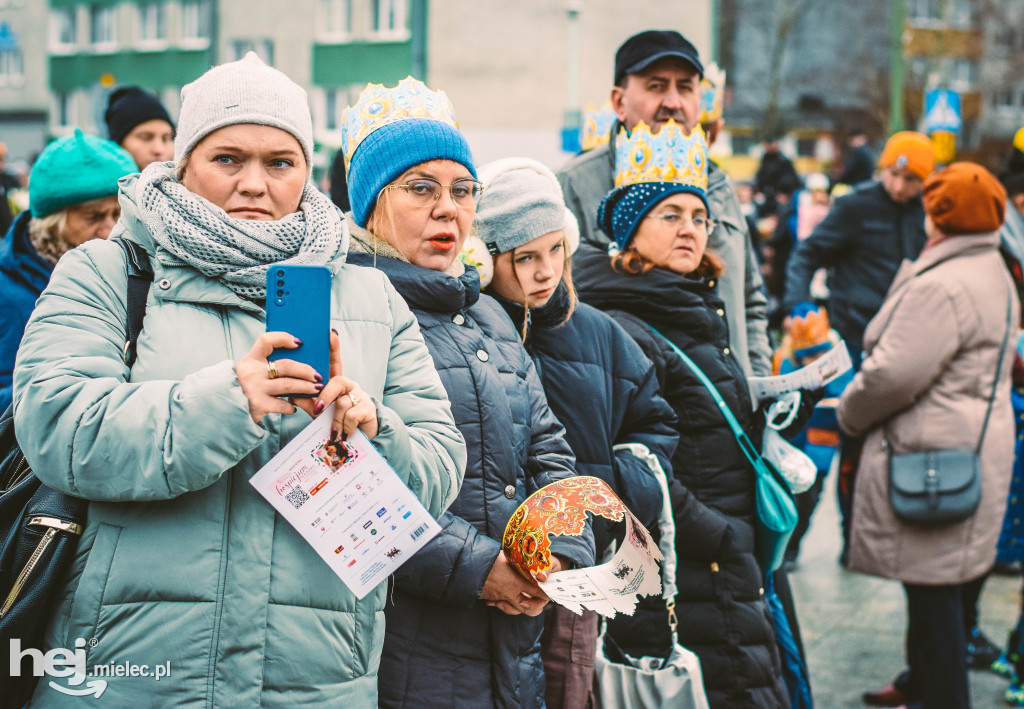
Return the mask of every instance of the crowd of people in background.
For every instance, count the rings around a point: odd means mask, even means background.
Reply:
[[[789,578],[830,470],[836,469],[844,568],[902,582],[907,598],[906,668],[886,686],[863,693],[867,705],[968,709],[967,669],[992,666],[1010,679],[1007,702],[1024,707],[1024,619],[1002,649],[977,628],[978,601],[992,568],[1020,574],[1024,558],[1024,471],[1024,373],[1020,305],[1024,287],[1024,128],[1018,134],[999,177],[971,162],[939,166],[929,137],[909,130],[887,136],[877,158],[863,129],[850,130],[842,166],[802,177],[771,135],[753,181],[735,184],[708,152],[723,130],[723,76],[676,30],[649,30],[625,39],[614,58],[608,131],[557,170],[520,155],[477,166],[445,93],[410,77],[391,87],[370,83],[344,115],[344,142],[331,165],[329,196],[312,182],[313,130],[305,90],[254,55],[213,68],[184,88],[177,123],[154,96],[135,86],[113,91],[105,115],[108,139],[76,132],[46,145],[24,183],[0,170],[0,411],[12,405],[21,449],[44,484],[89,501],[89,514],[72,568],[53,602],[43,649],[74,647],[74,639],[102,636],[88,662],[174,663],[174,674],[156,683],[130,676],[109,683],[105,700],[117,705],[590,708],[601,702],[593,668],[600,642],[630,657],[667,659],[677,643],[700,658],[700,697],[713,709],[812,709],[814,700]],[[442,531],[367,597],[358,599],[246,481],[310,421],[334,404],[334,435],[362,430],[439,523]],[[603,479],[660,543],[667,509],[673,526],[675,602],[643,596],[634,615],[607,620],[551,603],[536,579],[517,572],[501,549],[504,526],[530,492],[578,474]],[[899,519],[888,502],[891,456],[978,443],[981,504],[965,520],[929,528]],[[330,377],[270,353],[297,345],[289,333],[265,333],[266,269],[278,264],[322,265],[332,270]],[[817,469],[812,486],[795,497],[799,520],[781,566],[765,568],[757,549],[756,472],[738,438],[760,447],[768,427],[807,453]],[[752,408],[748,378],[793,372],[843,342],[853,370],[821,390],[800,390],[785,424],[768,423],[767,404]],[[622,541],[625,526],[594,518],[580,536],[552,539],[552,573],[595,565]],[[153,277],[141,337],[128,357],[126,257],[118,239],[146,252]],[[28,706],[63,706],[67,697],[41,681]],[[651,465],[668,474],[663,490]]]

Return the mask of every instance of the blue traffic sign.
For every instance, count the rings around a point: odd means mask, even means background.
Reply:
[[[924,128],[927,133],[938,131],[958,132],[962,125],[962,114],[960,97],[957,92],[945,89],[938,89],[927,92],[925,96]]]

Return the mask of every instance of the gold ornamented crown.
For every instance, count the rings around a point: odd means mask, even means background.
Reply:
[[[702,125],[716,121],[722,117],[723,113],[724,91],[726,80],[726,72],[719,67],[716,63],[712,62],[705,66],[705,72],[700,84],[701,95],[700,104],[700,116],[699,121]]]
[[[347,166],[358,146],[373,131],[391,123],[412,118],[421,118],[442,122],[458,129],[453,106],[444,91],[434,91],[415,78],[408,76],[392,88],[370,83],[363,89],[355,105],[346,108],[342,118],[343,144]]]
[[[599,108],[589,103],[584,113],[581,142],[581,150],[587,151],[605,144],[609,142],[611,128],[616,119],[616,115],[612,108],[610,101],[607,101]]]
[[[669,182],[689,185],[706,191],[708,178],[707,149],[703,130],[698,126],[687,136],[672,118],[654,135],[644,122],[640,122],[629,135],[623,127],[616,140],[615,187],[648,182]]]

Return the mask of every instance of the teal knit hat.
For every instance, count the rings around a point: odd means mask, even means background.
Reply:
[[[33,218],[42,218],[74,205],[105,197],[117,195],[119,178],[139,171],[131,155],[114,142],[85,134],[77,128],[74,134],[51,142],[38,157],[31,171],[29,181],[29,208]]]

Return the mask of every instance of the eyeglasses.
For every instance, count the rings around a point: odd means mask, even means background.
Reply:
[[[386,185],[383,189],[403,189],[418,206],[432,206],[441,198],[442,188],[448,188],[453,202],[460,207],[467,207],[474,204],[479,197],[484,188],[480,182],[470,178],[459,179],[448,185],[443,185],[431,178],[418,178],[405,184]]]
[[[704,231],[709,234],[713,231],[717,222],[704,215],[698,214],[689,220],[681,214],[674,212],[666,212],[664,213],[647,215],[647,218],[656,219],[660,220],[666,228],[676,231],[684,227],[688,220],[699,231]]]

